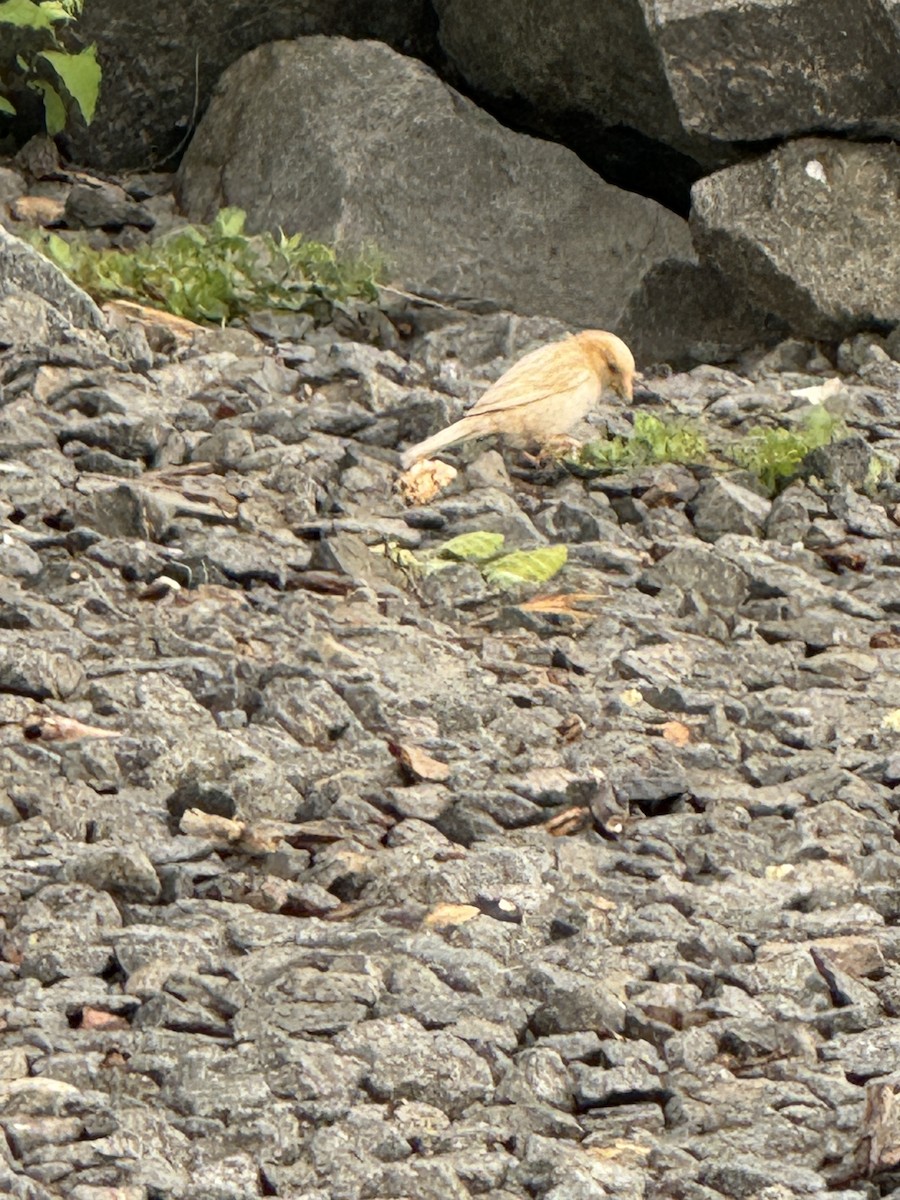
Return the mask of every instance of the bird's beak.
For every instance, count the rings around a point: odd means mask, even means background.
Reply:
[[[631,377],[623,377],[618,380],[614,386],[614,390],[621,399],[630,403],[633,401],[633,387]]]

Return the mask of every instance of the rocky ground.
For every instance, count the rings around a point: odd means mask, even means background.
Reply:
[[[299,338],[229,329],[196,334],[149,318],[99,329],[92,306],[68,294],[49,301],[21,286],[0,301],[0,910],[0,1192],[27,1200],[378,1200],[527,1200],[720,1200],[900,1196],[900,1135],[893,1087],[900,1082],[900,919],[895,812],[900,796],[900,368],[876,337],[828,348],[793,341],[735,364],[675,374],[648,365],[635,408],[692,419],[725,444],[761,421],[794,422],[826,380],[848,435],[809,458],[803,476],[771,500],[746,473],[667,464],[593,479],[471,445],[456,483],[425,506],[409,507],[395,491],[399,447],[436,430],[525,349],[560,332],[552,322],[422,308],[365,311]],[[570,561],[550,584],[502,592],[470,564],[419,576],[397,562],[473,529],[504,533],[509,548],[565,543]],[[623,433],[631,414],[606,409],[596,419]]]

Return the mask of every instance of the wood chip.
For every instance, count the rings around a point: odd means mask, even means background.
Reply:
[[[83,1030],[115,1030],[130,1029],[130,1022],[123,1016],[87,1006],[82,1009],[80,1021],[76,1027]]]
[[[481,915],[480,909],[473,905],[444,903],[438,905],[427,914],[423,922],[427,927],[438,928],[450,927],[463,924]]]
[[[109,739],[123,736],[119,731],[106,729],[85,724],[74,719],[52,714],[36,714],[26,719],[23,726],[25,736],[30,739],[45,741],[69,741],[85,738]]]
[[[207,332],[206,328],[187,319],[156,308],[125,299],[115,299],[104,304],[102,309],[113,325],[131,322],[139,323],[147,327],[164,328],[174,336],[183,340],[191,340],[196,336]]]
[[[567,836],[578,833],[592,824],[592,815],[588,807],[576,806],[567,809],[556,815],[545,823],[544,828],[549,835],[554,837]]]
[[[419,747],[409,743],[388,742],[388,747],[391,753],[398,761],[406,774],[416,780],[420,780],[439,783],[446,782],[450,774],[450,769],[448,765],[433,758]]]
[[[246,830],[246,823],[210,813],[196,808],[185,810],[179,824],[180,833],[206,839],[221,845],[232,845],[240,841]]]
[[[594,614],[583,611],[578,605],[592,602],[600,598],[600,593],[574,592],[534,597],[517,605],[520,610],[528,612],[555,615],[564,615],[583,620],[587,619]]]

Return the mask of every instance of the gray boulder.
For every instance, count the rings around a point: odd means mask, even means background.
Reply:
[[[0,300],[11,296],[17,306],[21,301],[22,293],[31,293],[43,300],[67,321],[80,328],[105,329],[105,319],[94,301],[58,268],[38,251],[9,232],[0,223]]]
[[[724,140],[760,140],[813,131],[845,131],[867,136],[900,134],[900,13],[895,0],[759,0],[738,4],[730,0],[659,0],[643,4],[682,125],[693,132]]]
[[[693,189],[692,233],[701,257],[713,262],[738,290],[779,314],[797,335],[837,339],[864,329],[892,327],[900,321],[900,273],[897,269],[897,229],[900,224],[900,158],[894,146],[809,138],[790,143],[761,158],[720,171],[698,182]]]
[[[613,182],[621,182],[621,167],[641,173],[647,194],[663,198],[675,180],[659,178],[661,174],[689,180],[696,177],[698,161],[708,170],[729,160],[727,149],[683,126],[641,0],[622,0],[614,4],[598,4],[593,0],[571,0],[564,4],[548,4],[540,0],[496,0],[488,5],[476,0],[433,0],[439,21],[438,38],[447,77],[464,85],[489,104],[539,132],[559,135],[570,146],[575,138],[589,161],[601,154],[604,171]],[[677,153],[666,157],[665,147]]]
[[[221,72],[244,53],[263,42],[318,33],[377,38],[409,53],[428,53],[431,22],[427,0],[381,0],[376,6],[364,0],[270,0],[263,6],[255,0],[230,0],[226,10],[214,0],[158,0],[152,5],[136,5],[127,0],[92,0],[85,8],[76,28],[85,45],[95,41],[103,68],[102,90],[92,126],[75,126],[67,135],[74,160],[107,170],[141,169],[171,158],[183,145],[199,112],[204,110]]]
[[[605,184],[568,149],[511,132],[440,81],[428,68],[378,43],[315,37],[258,47],[227,70],[179,170],[181,200],[191,219],[207,220],[223,204],[246,208],[252,228],[295,231],[349,247],[373,244],[386,255],[401,286],[455,300],[475,297],[523,313],[543,313],[574,324],[615,328],[646,273],[663,260],[694,259],[686,223],[656,203]]]

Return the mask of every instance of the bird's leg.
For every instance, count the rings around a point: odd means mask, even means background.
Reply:
[[[576,453],[581,448],[581,442],[567,434],[559,434],[551,437],[544,442],[535,455],[525,453],[524,457],[534,466],[540,466],[559,461]]]

